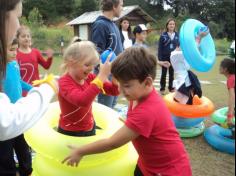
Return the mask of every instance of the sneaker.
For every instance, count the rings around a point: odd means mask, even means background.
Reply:
[[[164,95],[162,96],[166,95],[166,91],[165,90],[161,90],[163,91],[160,91],[161,95]]]

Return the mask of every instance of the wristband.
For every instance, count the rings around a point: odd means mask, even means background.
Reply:
[[[234,115],[233,114],[229,114],[228,113],[227,118],[230,119],[234,118]]]
[[[104,88],[103,87],[104,83],[98,78],[95,78],[91,83],[96,85],[102,92],[104,94],[106,94]]]
[[[58,90],[56,86],[52,83],[54,80],[54,76],[55,75],[51,74],[45,77],[45,78],[41,80],[37,80],[33,81],[33,86],[37,86],[42,84],[46,84],[45,83],[49,85],[57,95],[58,91]]]

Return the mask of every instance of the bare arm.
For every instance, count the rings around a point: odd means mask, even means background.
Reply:
[[[72,149],[72,153],[67,157],[63,160],[63,163],[68,163],[66,164],[73,167],[75,166],[77,167],[82,158],[87,155],[102,153],[112,150],[113,150],[122,146],[133,140],[139,136],[140,135],[130,129],[126,126],[124,126],[119,130],[111,137],[107,139],[100,140],[96,142],[86,145],[80,148],[75,149],[77,148],[69,147]]]
[[[229,107],[228,114],[233,115],[234,114],[235,100],[235,91],[232,87],[230,90],[229,88],[229,92],[228,107]]]

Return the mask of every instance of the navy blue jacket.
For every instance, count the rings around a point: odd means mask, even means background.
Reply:
[[[172,41],[167,32],[164,32],[160,37],[158,51],[158,59],[161,61],[170,61],[171,52],[175,50],[177,46],[178,44],[179,46],[179,35],[176,31],[174,39]]]
[[[92,37],[92,42],[96,44],[97,49],[100,54],[104,51],[110,48],[114,51],[117,56],[121,53],[123,52],[123,45],[121,41],[120,32],[117,26],[114,22],[107,18],[103,16],[99,16],[96,20],[92,26],[92,34],[91,39]]]

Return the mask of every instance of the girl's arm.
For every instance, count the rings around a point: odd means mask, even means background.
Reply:
[[[53,52],[52,50],[48,50],[47,53],[48,60],[47,58],[47,60],[43,58],[42,54],[39,52],[41,51],[35,50],[37,53],[38,63],[45,69],[49,69],[51,67],[53,59]]]
[[[37,121],[41,119],[43,115],[46,111],[52,98],[53,98],[54,92],[52,88],[47,84],[44,84],[37,88],[33,88],[29,93],[27,97],[23,98],[22,98],[14,104],[10,103],[10,102],[9,98],[5,95],[6,94],[0,93],[0,141],[4,141],[10,139],[11,139],[22,134],[33,126]]]
[[[101,91],[95,84],[91,84],[84,90],[82,90],[77,87],[72,83],[70,79],[69,80],[65,79],[66,80],[63,79],[59,80],[59,95],[66,99],[67,101],[76,106],[82,107],[86,107],[92,104],[96,97]]]
[[[111,82],[105,82],[104,85],[104,89],[107,95],[118,96],[119,94],[119,89],[118,85]]]
[[[231,121],[234,116],[235,112],[234,113],[235,101],[235,92],[234,88],[230,88],[232,89],[229,89],[229,93],[228,106],[229,110],[228,111],[228,122]]]
[[[126,126],[123,126],[121,129],[116,132],[113,136],[108,139],[99,140],[99,141],[86,145],[76,149],[76,148],[69,147],[73,150],[72,151],[71,154],[62,161],[64,163],[68,163],[66,164],[73,167],[74,166],[76,166],[77,167],[83,157],[87,155],[102,153],[112,150],[113,150],[122,146],[135,139],[140,135],[130,129]]]
[[[162,60],[162,56],[163,44],[163,39],[162,34],[159,40],[158,51],[158,58],[160,62]]]

